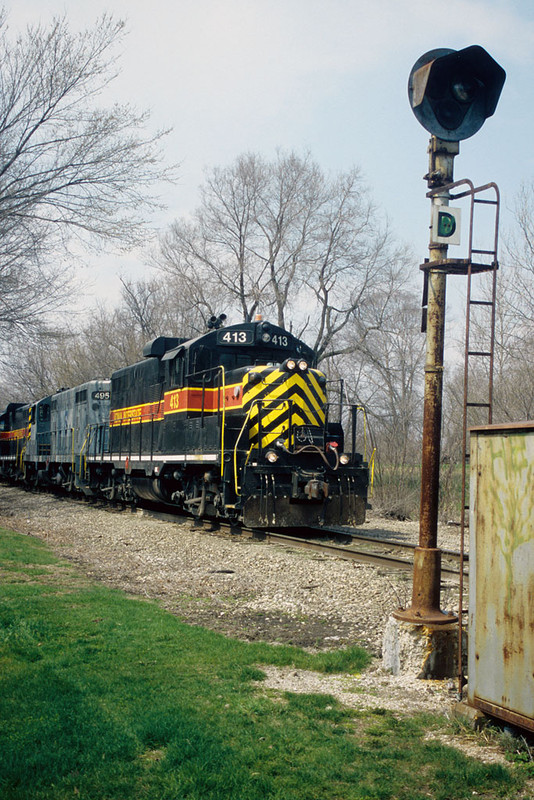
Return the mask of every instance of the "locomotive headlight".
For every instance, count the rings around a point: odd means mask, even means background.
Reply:
[[[286,370],[291,371],[295,370],[297,365],[295,360],[290,358],[284,362],[283,366]]]
[[[271,332],[271,325],[267,322],[262,322],[261,326],[261,341],[264,343],[269,343],[272,337]]]
[[[300,360],[298,363],[298,369],[302,372],[303,372],[307,371],[308,367],[308,363],[304,360]]]
[[[350,456],[344,453],[340,455],[339,460],[342,465],[345,465],[349,464],[350,460]]]
[[[277,453],[273,450],[270,450],[266,452],[265,456],[266,460],[273,464],[277,462],[279,457]]]

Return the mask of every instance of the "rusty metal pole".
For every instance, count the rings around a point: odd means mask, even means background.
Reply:
[[[443,613],[440,608],[441,554],[437,541],[443,377],[446,291],[446,266],[439,266],[447,257],[447,244],[432,244],[432,237],[429,247],[427,325],[424,398],[419,545],[415,550],[411,607],[393,612],[393,616],[402,621],[431,625],[452,623],[458,618],[453,615]],[[429,148],[429,172],[427,177],[429,188],[435,189],[453,182],[453,169],[454,157],[459,151],[459,142],[446,142],[432,135]],[[444,206],[449,204],[449,194],[446,187],[443,192],[432,194],[432,206]]]

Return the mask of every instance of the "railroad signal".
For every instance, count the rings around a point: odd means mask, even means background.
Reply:
[[[409,76],[408,93],[412,109],[420,124],[432,134],[446,141],[459,141],[470,137],[480,129],[486,119],[494,113],[506,78],[505,70],[480,46],[473,45],[458,51],[446,48],[435,49],[427,52],[416,61]]]

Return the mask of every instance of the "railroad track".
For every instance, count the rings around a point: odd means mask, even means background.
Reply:
[[[294,536],[267,531],[268,532],[253,531],[254,538],[265,539],[271,543],[314,550],[342,558],[398,570],[413,571],[413,554],[415,545],[351,534],[351,543],[344,545],[337,544],[332,542]],[[453,551],[444,550],[442,554],[442,564],[441,571],[449,577],[458,579],[460,574],[460,554]],[[467,572],[465,561],[469,559],[464,554],[464,576]]]
[[[413,568],[413,556],[416,545],[392,540],[384,540],[355,533],[321,529],[306,531],[301,536],[260,529],[234,528],[223,522],[212,523],[207,519],[203,525],[195,524],[195,529],[216,535],[232,536],[236,535],[290,548],[301,548],[311,550],[336,557],[370,564],[384,568],[411,572]],[[460,552],[442,549],[442,560],[441,573],[450,579],[459,580],[461,560]],[[176,521],[176,515],[142,507],[139,512],[167,521]],[[463,555],[463,574],[468,575],[468,554]]]

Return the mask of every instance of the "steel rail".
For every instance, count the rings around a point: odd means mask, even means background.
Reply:
[[[372,536],[362,535],[358,533],[352,533],[348,531],[332,531],[326,530],[325,533],[341,536],[345,536],[350,537],[352,541],[372,544],[386,546],[390,545],[399,551],[404,549],[412,554],[415,549],[419,545],[409,542],[400,542],[394,539],[382,539],[376,536]],[[461,558],[461,553],[456,551],[441,548],[441,553],[449,559],[459,563]],[[469,555],[465,553],[463,555],[464,561],[469,561]]]
[[[258,539],[271,544],[278,544],[290,547],[299,547],[341,558],[384,567],[411,572],[413,571],[413,561],[384,552],[358,549],[347,546],[338,545],[328,542],[322,542],[300,537],[287,535],[272,531],[253,530],[249,534],[250,538]],[[371,537],[361,537],[367,542],[371,542],[377,546],[400,551],[411,548],[405,543],[378,540]],[[460,575],[459,569],[442,564],[442,570],[447,576],[458,580]],[[451,557],[456,558],[459,554],[451,553]],[[355,541],[360,541],[360,537],[354,536]]]

